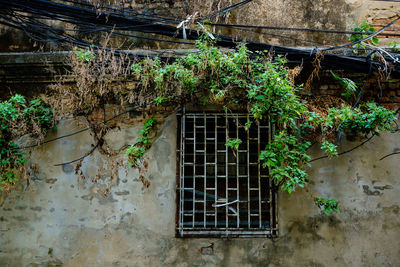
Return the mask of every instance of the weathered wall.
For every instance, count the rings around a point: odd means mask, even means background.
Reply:
[[[305,28],[345,30],[350,30],[362,19],[366,19],[374,26],[379,29],[400,14],[400,4],[395,2],[385,2],[365,0],[322,0],[318,1],[306,0],[289,1],[285,0],[276,0],[270,1],[256,0],[231,12],[229,17],[218,16],[218,22],[222,23]],[[348,41],[348,36],[344,35],[319,33],[266,30],[242,30],[221,28],[223,34],[250,40],[290,46],[316,46],[340,44]],[[218,10],[241,1],[223,0],[180,0],[176,1],[166,0],[136,0],[128,1],[116,0],[110,2],[123,3],[121,6],[152,11],[170,17],[183,20],[189,15],[199,12],[199,17],[204,17]],[[40,47],[37,43],[31,42],[23,32],[0,25],[0,37],[2,41],[0,45],[0,51],[36,51]],[[168,43],[150,41],[134,38],[117,38],[112,41],[115,47],[123,47],[131,49],[138,48],[151,48],[155,49],[166,48],[187,48],[187,46],[180,46]],[[399,38],[381,36],[381,45],[385,45],[394,40],[398,40]],[[398,33],[400,29],[400,21],[385,31],[392,33]],[[61,28],[72,28],[62,22],[53,22],[54,26]],[[99,37],[95,35],[86,34],[80,38],[92,40]],[[46,49],[56,49],[55,46],[46,45]],[[307,40],[308,42],[300,41],[300,39]]]
[[[233,24],[264,25],[282,27],[291,27],[323,29],[352,30],[355,24],[363,19],[367,19],[371,24],[379,29],[400,14],[400,3],[382,2],[363,0],[328,0],[314,1],[310,0],[292,1],[281,0],[267,1],[258,0],[245,6],[238,12],[233,12],[232,21],[228,21]],[[316,33],[286,32],[288,31],[264,31],[270,33],[281,35],[287,35],[291,37],[312,41],[317,43],[294,42],[289,39],[258,34],[252,36],[252,38],[264,42],[287,45],[314,46],[324,44],[328,45],[348,42],[348,36],[344,35]],[[388,29],[388,32],[398,32],[399,23]],[[381,36],[381,44],[386,44],[394,38],[387,39]]]
[[[306,191],[300,190],[292,195],[280,194],[279,204],[279,220],[280,236],[273,241],[269,239],[175,239],[175,199],[176,179],[175,175],[176,117],[172,114],[159,127],[159,135],[146,156],[149,164],[144,176],[151,183],[147,189],[140,180],[138,170],[118,167],[118,177],[111,180],[107,168],[107,159],[97,152],[84,160],[81,169],[86,179],[82,180],[75,173],[75,164],[58,167],[52,165],[80,157],[90,150],[95,139],[87,132],[44,145],[33,150],[30,164],[38,165],[29,187],[23,186],[4,199],[0,208],[0,266],[241,266],[400,266],[400,183],[398,179],[398,156],[391,157],[379,162],[380,157],[388,153],[399,150],[399,134],[385,134],[360,148],[336,159],[316,161],[310,171],[311,181],[310,190],[323,196],[338,198],[341,203],[340,212],[332,216],[323,215],[312,202]],[[112,148],[117,149],[134,142],[142,125],[136,124],[132,126],[125,125],[108,133],[107,138]],[[61,122],[56,133],[49,134],[48,139],[81,129],[84,125],[77,120],[66,120]],[[343,141],[343,148],[349,148],[360,142]],[[91,181],[101,172],[97,184]],[[311,154],[317,157],[320,153],[316,148]],[[213,249],[201,249],[211,245]]]

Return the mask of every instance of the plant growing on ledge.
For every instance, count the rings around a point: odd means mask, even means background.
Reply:
[[[153,106],[180,106],[184,103],[193,102],[224,105],[226,112],[231,105],[241,106],[253,115],[245,125],[245,129],[250,127],[252,122],[268,118],[277,129],[271,141],[259,155],[260,164],[269,170],[269,174],[274,183],[283,190],[292,193],[299,187],[305,187],[309,180],[305,166],[310,166],[310,157],[307,153],[312,141],[322,142],[321,149],[332,157],[338,155],[337,147],[332,141],[341,132],[356,132],[366,134],[379,134],[379,131],[391,129],[395,116],[393,112],[373,103],[363,104],[356,108],[352,108],[349,103],[342,99],[343,105],[331,106],[327,109],[319,109],[301,98],[301,87],[294,84],[294,76],[297,72],[288,70],[285,58],[272,56],[266,52],[250,53],[245,44],[238,44],[236,50],[222,50],[214,45],[214,41],[206,31],[197,43],[198,52],[190,53],[173,61],[163,62],[158,58],[146,58],[127,67],[117,59],[97,53],[95,58],[88,61],[84,58],[77,65],[85,71],[100,63],[106,66],[116,66],[119,72],[114,74],[112,68],[100,69],[98,77],[116,78],[126,75],[125,70],[129,69],[131,78],[136,81],[130,88],[121,87],[117,90],[111,86],[113,82],[96,78],[90,85],[90,90],[84,93],[71,90],[70,106],[82,110],[81,104],[93,107],[101,103],[124,103]],[[126,151],[128,162],[135,167],[151,144],[148,136],[155,122],[155,118],[150,118],[145,123],[136,144],[130,146]],[[355,84],[338,76],[338,81],[342,83],[346,90],[344,97],[348,101],[356,94]],[[236,151],[240,144],[240,139],[226,141],[226,145]],[[102,58],[110,61],[110,64],[98,62]],[[324,211],[326,206],[318,205]],[[329,210],[337,211],[337,206]],[[89,108],[85,115],[93,109]],[[369,27],[366,31],[373,31]],[[82,81],[81,86],[86,84]]]
[[[373,33],[375,33],[375,29],[369,24],[367,20],[363,19],[360,23],[357,23],[353,30],[355,32],[366,33],[364,34],[351,34],[350,37],[350,41],[352,42],[359,41],[363,39],[369,35]],[[354,50],[353,49],[354,54],[359,54],[361,50],[362,51],[366,51],[365,50],[367,46],[366,44],[369,44],[377,46],[379,45],[379,38],[375,36],[370,40],[368,40],[364,42],[358,43],[353,46]]]
[[[287,60],[280,57],[272,58],[263,54],[250,54],[244,44],[239,44],[236,51],[223,51],[212,45],[214,41],[205,35],[196,45],[200,52],[188,54],[172,63],[162,64],[159,59],[148,59],[135,63],[132,67],[132,74],[140,81],[140,85],[143,89],[156,88],[154,97],[158,104],[163,100],[164,105],[173,104],[172,100],[190,101],[191,98],[202,98],[207,97],[207,102],[213,104],[224,104],[226,108],[231,104],[244,104],[253,116],[253,120],[268,118],[279,128],[272,141],[258,157],[264,168],[269,168],[271,178],[281,189],[291,193],[295,191],[297,187],[304,187],[309,181],[305,166],[309,166],[310,156],[306,154],[311,143],[309,139],[310,131],[318,133],[322,136],[322,149],[332,157],[338,154],[336,145],[328,141],[339,132],[353,131],[368,134],[390,129],[395,118],[395,113],[373,103],[367,103],[353,110],[348,104],[340,107],[331,107],[327,113],[320,112],[316,113],[310,110],[308,105],[297,93],[303,89],[294,85],[293,78],[285,65]],[[317,204],[326,214],[337,211],[338,204],[337,200],[329,200],[322,206],[323,198],[319,198]],[[347,86],[346,91],[349,97],[355,93],[355,85],[346,80],[340,79]],[[226,145],[234,150],[240,146],[240,139],[226,141]],[[131,151],[141,155],[143,150],[132,147]],[[252,124],[250,119],[245,125]]]

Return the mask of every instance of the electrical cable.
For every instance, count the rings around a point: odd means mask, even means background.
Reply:
[[[369,64],[370,66],[368,74],[365,81],[362,86],[359,93],[358,97],[355,103],[352,107],[353,110],[359,103],[360,102],[363,95],[364,90],[372,74],[372,69],[371,56],[377,51],[372,51],[367,55],[366,60]]]
[[[194,43],[182,41],[173,40],[169,40],[157,38],[147,37],[138,35],[128,34],[116,32],[112,32],[113,34],[118,35],[129,37],[132,37],[140,39],[157,41],[162,42],[166,42],[180,44],[194,45]],[[71,42],[71,43],[79,45],[83,45],[83,44],[83,42],[73,42],[72,40],[64,38],[58,38],[57,39],[55,35],[52,36],[47,34],[42,34],[44,35],[51,38],[52,40],[63,41]],[[33,30],[29,30],[25,27],[19,27],[15,25],[1,21],[0,20],[0,24],[3,24],[7,26],[16,28],[21,29],[27,34],[29,35],[29,31]],[[34,26],[42,28],[47,28],[50,30],[56,28],[41,26],[30,24],[30,26]],[[46,42],[45,41],[47,40],[40,40],[35,38],[31,35],[29,36],[36,41]],[[88,45],[84,45],[85,46],[90,46],[93,44],[86,44]],[[111,34],[111,30],[107,31],[104,32],[110,32]],[[0,18],[4,18],[4,17],[0,15]],[[35,33],[39,34],[39,31]],[[98,29],[99,31],[102,29]]]
[[[88,127],[83,129],[82,129],[75,132],[58,137],[42,142],[41,143],[17,148],[19,150],[31,148],[36,147],[55,141],[72,136],[89,130],[92,128]],[[104,121],[104,124],[113,120],[125,114],[136,111],[138,108],[142,108],[145,106],[142,106],[138,105],[114,116]]]
[[[301,28],[285,27],[263,26],[250,25],[232,24],[211,23],[210,25],[213,26],[232,28],[242,28],[261,29],[274,30],[285,31],[289,31],[310,32],[326,33],[331,34],[349,34],[360,35],[364,35],[367,33],[363,32],[350,31],[338,30],[314,29],[312,28]],[[381,33],[377,35],[396,36],[400,36],[400,34],[394,33]]]
[[[57,3],[46,0],[16,0],[5,5],[6,0],[0,0],[0,10],[9,10],[40,14],[46,14],[50,19],[54,18],[68,20],[75,24],[95,24],[99,27],[109,27],[107,28],[131,26],[137,27],[136,31],[161,35],[183,39],[183,31],[173,26],[161,23],[156,19],[148,18],[144,19],[131,16],[123,16],[116,14],[108,13],[107,15],[96,13],[96,10]],[[274,50],[275,54],[285,55],[287,59],[293,62],[310,62],[313,54],[311,49],[302,49],[271,45],[251,41],[247,41],[247,46],[250,51],[269,51]],[[322,65],[335,69],[337,68],[351,71],[368,73],[370,66],[363,61],[363,57],[353,56],[347,56],[332,54],[326,54]],[[237,42],[243,42],[243,39],[233,39],[229,36],[217,36],[216,45],[235,49]],[[65,37],[51,35],[50,37],[57,41],[74,43],[78,45],[88,46],[83,42],[73,40],[69,40]],[[203,32],[193,31],[188,32],[186,36],[188,40],[197,40]],[[346,48],[354,43],[328,48],[320,51],[327,51],[342,48]],[[366,40],[380,33],[385,29],[391,25],[389,24],[374,34],[362,39],[359,42]],[[158,25],[142,27],[142,25],[154,23]],[[373,69],[376,70],[379,64],[373,62]],[[392,74],[400,75],[400,70],[395,70]],[[29,32],[29,29],[24,30]]]
[[[220,15],[238,8],[251,2],[255,0],[245,0],[243,1],[238,3],[227,7],[217,11],[215,13],[211,14],[206,17],[196,21],[201,23],[207,20],[209,20]]]
[[[339,49],[342,48],[347,47],[363,42],[372,38],[376,36],[392,25],[399,20],[400,20],[400,16],[399,16],[387,24],[379,30],[359,40],[342,45],[336,46],[331,47],[322,49],[322,51],[326,51]]]
[[[276,34],[269,33],[263,32],[264,33],[259,33],[254,30],[244,29],[238,29],[239,31],[243,31],[256,33],[265,35],[279,38],[293,40],[291,41],[299,42],[308,43],[316,45],[323,45],[322,43],[314,41],[298,38]]]
[[[354,147],[350,149],[337,154],[337,156],[340,156],[347,153],[351,152],[367,143],[368,142],[376,135],[374,133],[372,136],[368,138],[364,141],[358,145],[357,145]],[[308,163],[309,163],[322,159],[330,157],[327,155],[326,155],[313,159],[309,160]]]

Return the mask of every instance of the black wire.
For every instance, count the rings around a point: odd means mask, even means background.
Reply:
[[[82,132],[84,132],[90,129],[91,128],[84,128],[84,129],[74,132],[70,134],[65,135],[52,139],[42,142],[38,144],[26,146],[17,148],[19,150],[31,148],[43,145],[51,142],[65,138],[78,134]]]
[[[117,19],[122,19],[126,18],[122,14],[114,12],[105,13],[99,14],[95,10],[87,8],[83,8],[71,5],[67,5],[51,1],[43,0],[34,0],[30,1],[14,1],[10,3],[7,1],[0,1],[4,3],[6,8],[12,8],[13,6],[25,12],[29,12],[33,14],[39,14],[46,13],[51,16],[52,20],[54,17],[52,16],[62,14],[62,11],[69,10],[69,12],[64,12],[64,16],[77,18],[81,19],[85,19],[84,15],[88,15],[92,16],[92,19],[101,19],[107,22],[107,17],[110,16],[114,17]],[[131,16],[146,21],[159,22],[163,22],[163,20],[157,19],[150,17],[141,18],[137,16]],[[59,13],[54,14],[54,11],[59,11]],[[48,12],[53,11],[52,14]],[[91,19],[88,20],[90,23]]]
[[[128,37],[140,38],[141,39],[159,41],[163,42],[167,42],[181,44],[186,44],[193,45],[193,43],[181,41],[168,40],[141,36],[130,34],[122,33],[114,31],[114,29],[136,30],[138,28],[134,26],[117,27],[111,28],[112,27],[104,28],[100,28],[92,26],[86,26],[81,24],[77,24],[78,26],[86,28],[88,30],[74,29],[65,29],[57,28],[49,26],[38,26],[38,27],[50,30],[54,29],[55,30],[60,31],[66,30],[71,31],[75,31],[79,33],[98,32],[105,32]],[[289,39],[294,41],[298,41],[306,43],[310,43],[314,44],[323,45],[322,43],[293,37],[274,34],[268,33],[262,33],[262,34],[280,38]],[[254,32],[256,31],[244,29],[238,29],[242,31],[247,31]],[[31,26],[37,26],[33,23],[24,23]],[[154,24],[148,24],[145,26],[156,25]],[[39,41],[38,39],[34,38],[30,35],[34,40]],[[29,20],[33,20],[31,18],[27,17]],[[44,25],[43,23],[38,25]],[[28,34],[26,30],[24,31]],[[46,41],[48,40],[41,40]],[[18,17],[20,16],[15,16]],[[351,49],[353,48],[348,48]]]
[[[100,28],[92,26],[86,26],[82,24],[77,24],[78,26],[86,28],[88,30],[74,29],[65,29],[66,30],[76,31],[76,32],[80,33],[95,32],[93,31],[102,32],[112,33],[118,35],[137,38],[148,40],[152,40],[157,41],[174,43],[181,44],[186,44],[193,45],[193,43],[181,41],[168,40],[156,38],[147,37],[113,31],[113,28],[109,27],[107,28]],[[322,45],[322,43],[307,40],[298,38],[294,38],[289,36],[284,36],[275,34],[267,33],[263,33],[263,34],[275,37],[293,40],[293,41],[297,41]],[[43,24],[39,22],[40,28],[62,32],[64,29],[52,27]],[[123,29],[123,28],[127,30],[132,29],[136,30],[137,27],[133,26],[127,26],[123,27],[114,27],[114,28]],[[30,35],[31,38],[37,41],[49,41],[47,40],[39,40]],[[26,24],[33,27],[36,26],[34,23],[25,23]],[[249,31],[253,32],[255,31],[243,29],[238,30],[245,31]],[[33,21],[30,17],[22,16],[27,18],[28,20]],[[148,24],[144,26],[155,25],[153,24]],[[23,30],[28,34],[29,34],[26,29]],[[15,16],[19,18],[19,15]],[[70,21],[67,22],[71,23]]]
[[[143,27],[145,28],[150,25],[151,26],[154,28],[160,27],[159,26],[159,24],[155,23],[159,21],[152,19],[154,20],[148,20],[149,22],[153,22],[151,23],[146,23],[148,24],[138,21],[137,18],[134,19],[140,23],[140,25],[136,25],[133,27],[131,23],[130,29],[135,27],[135,31],[137,27]],[[29,7],[16,3],[15,3],[17,6],[22,7],[24,11],[33,13],[37,13],[29,9]],[[93,10],[81,9],[86,12],[91,13],[91,15],[95,15]],[[140,31],[145,32],[152,33],[152,30],[150,30],[151,28],[147,29],[143,29]],[[76,20],[73,20],[69,19],[68,23],[74,23],[74,21],[76,25]],[[36,1],[42,3],[40,2],[52,3],[49,1],[44,1],[36,0]],[[144,39],[146,37],[137,36],[133,36],[135,37]],[[165,41],[161,39],[160,39],[156,39],[160,41]],[[68,15],[72,15],[74,14],[69,13]],[[170,34],[171,37],[173,37],[173,34]],[[56,7],[60,4],[58,4],[54,6]],[[91,21],[88,19],[86,19],[86,21]],[[58,16],[59,19],[62,19],[60,18],[62,17]],[[68,6],[69,8],[73,6]],[[43,12],[43,10],[39,10],[42,12]],[[82,19],[82,17],[78,18],[81,19]],[[77,8],[75,7],[74,6],[75,9],[74,10]],[[54,17],[53,15],[52,18]]]
[[[264,35],[286,39],[292,40],[298,42],[308,43],[320,45],[324,45],[322,43],[314,41],[298,38],[293,37],[289,36],[280,35],[276,34],[268,33],[265,32],[259,33],[254,30],[244,29],[238,29],[239,31],[243,31],[256,33]]]
[[[96,30],[101,31],[116,34],[114,35],[119,35],[128,37],[132,37],[140,39],[157,41],[162,42],[174,43],[179,44],[194,45],[194,43],[182,41],[172,40],[161,39],[159,38],[148,37],[137,35],[114,32],[113,33],[111,29],[108,30],[104,29],[98,29]],[[93,45],[89,44],[82,41],[75,41],[71,40],[76,38],[70,35],[69,34],[68,38],[64,38],[56,37],[55,35],[51,35],[35,31],[36,33],[34,34],[40,34],[49,38],[54,41],[58,41],[67,42],[82,46],[88,47]],[[47,42],[50,40],[41,39],[37,39],[28,33],[34,31],[30,28],[19,26],[4,22],[5,21],[0,21],[0,24],[3,24],[7,26],[17,28],[22,30],[32,38],[33,40],[41,42]],[[50,30],[54,29],[56,28],[50,27],[46,27],[38,25],[30,24],[28,25],[33,26],[34,26],[42,28],[46,28]],[[97,48],[101,48],[101,46],[96,46]],[[4,18],[4,17],[0,15],[0,18]],[[120,50],[116,50],[120,52],[122,51]]]
[[[333,34],[349,34],[360,35],[364,35],[367,33],[363,32],[348,31],[338,30],[327,30],[323,29],[303,28],[284,27],[264,26],[249,25],[235,24],[229,24],[213,23],[210,25],[215,26],[231,28],[241,28],[262,29],[273,30],[286,31],[290,31],[311,32],[315,32]],[[400,34],[392,33],[381,33],[378,35],[395,36],[400,36]]]
[[[141,36],[129,34],[117,32],[110,32],[112,31],[108,32],[117,35],[128,37],[132,37],[147,40],[151,40],[155,41],[166,42],[180,44],[195,45],[195,43],[191,42],[180,41],[174,40],[168,40],[157,38]]]
[[[63,166],[76,162],[80,161],[87,157],[95,151],[98,146],[99,148],[100,142],[99,140],[94,147],[88,152],[83,156],[77,159],[70,161],[57,164],[53,165],[54,166]]]
[[[95,10],[84,8],[80,8],[45,0],[16,0],[5,5],[6,0],[0,0],[0,9],[11,10],[21,10],[29,13],[30,9],[34,8],[38,9],[34,13],[41,14],[48,14],[50,20],[54,17],[70,20],[74,24],[95,24],[99,27],[129,26],[138,26],[160,21],[155,19],[140,19],[133,16],[126,17],[110,14],[106,16],[97,14]],[[285,55],[290,62],[302,62],[306,63],[313,59],[310,53],[311,50],[291,48],[271,45],[249,41],[246,45],[250,51],[269,51],[273,49],[275,54]],[[362,57],[352,56],[344,56],[332,54],[326,54],[322,65],[335,69],[340,69],[349,70],[355,72],[368,72],[370,66],[365,64]],[[176,27],[160,23],[159,25],[141,28],[137,30],[146,33],[158,34],[171,37],[183,39],[183,30],[176,30]],[[237,42],[242,42],[242,39],[237,39],[235,43],[230,36],[217,36],[216,45],[229,48],[236,48]],[[45,36],[60,42],[69,42],[81,46],[88,46],[85,42],[74,40],[68,40],[65,36],[61,37],[52,35],[50,36],[42,34],[41,36]],[[197,40],[202,33],[195,31],[190,31],[187,34],[187,40]],[[346,47],[352,44],[347,44],[343,46],[328,48],[330,50]],[[395,70],[391,73],[395,75],[400,75],[400,71]],[[378,64],[374,62],[373,69],[376,70]],[[378,34],[384,30],[384,28],[374,34]],[[47,10],[43,13],[43,9]],[[29,32],[29,29],[24,30]],[[369,36],[366,39],[373,37]]]
[[[361,32],[352,31],[336,30],[316,29],[310,28],[302,28],[284,27],[264,26],[250,25],[232,24],[212,23],[209,25],[223,27],[243,28],[266,29],[273,30],[296,31],[321,32],[320,33],[344,34],[365,35],[365,33]],[[212,17],[222,14],[228,10],[232,10],[250,2],[251,1],[243,1],[243,2],[233,5],[218,11],[210,15],[205,18],[197,21],[201,22]],[[136,15],[144,10],[128,8],[122,8],[117,6],[102,4],[108,6],[108,9],[115,11],[121,9],[126,12]],[[166,17],[157,17],[158,14],[154,12],[150,14],[144,14],[153,17],[161,18],[177,24],[184,19],[179,17],[178,20],[172,18]],[[400,36],[400,34],[392,33],[381,33],[378,35],[395,36]],[[83,3],[75,1],[69,0],[62,0],[65,2],[75,3],[83,5]],[[93,7],[93,5],[86,1],[85,2],[84,6]],[[379,0],[382,1],[392,1],[390,0]],[[393,2],[399,2],[400,0],[396,1]],[[374,1],[380,1],[376,0]]]
[[[368,138],[364,141],[358,145],[348,150],[342,152],[337,155],[338,156],[351,152],[358,148],[362,146],[366,143],[370,141],[375,135],[374,133],[372,136]],[[308,162],[310,163],[321,159],[328,158],[328,157],[326,154],[325,156],[317,157],[319,158],[312,159],[309,161]]]
[[[360,91],[357,99],[355,103],[352,108],[354,109],[359,103],[360,102],[363,95],[364,90],[372,74],[372,65],[371,56],[377,51],[372,51],[367,55],[366,60],[369,64],[369,71],[365,81]]]
[[[68,137],[81,133],[85,131],[90,130],[90,126],[86,128],[82,129],[75,132],[58,137],[42,142],[38,144],[21,147],[16,148],[19,150],[31,148],[36,147],[55,141]],[[142,108],[145,106],[141,105],[138,105],[114,116],[104,121],[104,125],[105,124],[125,114],[136,111],[138,108]]]
[[[391,153],[379,159],[382,160],[388,157],[395,155],[400,154],[400,152],[395,152]]]
[[[131,15],[139,15],[147,17],[158,18],[163,20],[166,22],[173,22],[178,23],[179,19],[181,22],[184,18],[178,17],[174,18],[166,17],[164,15],[154,12],[149,12],[145,10],[141,9],[126,8],[118,6],[101,3],[101,8],[106,8],[106,9],[111,11],[114,13],[118,13],[122,15],[130,14]],[[95,6],[91,3],[87,1],[81,1],[81,2],[69,0],[60,0],[63,2],[72,3],[80,5],[89,7],[90,8],[95,8]],[[122,10],[123,12],[121,13],[118,11]]]
[[[379,30],[373,33],[372,33],[366,37],[361,39],[344,45],[336,46],[328,48],[320,49],[323,51],[335,50],[338,49],[355,45],[356,44],[363,42],[372,38],[376,36],[392,25],[399,20],[400,20],[400,16],[398,17],[387,24]]]
[[[88,30],[72,29],[64,29],[48,26],[41,27],[49,30],[53,29],[58,30],[61,32],[65,30],[69,30],[79,32],[84,32],[84,33],[97,31],[100,32],[100,31],[107,32],[111,32],[112,28],[111,27],[105,28],[98,28],[94,27],[84,26]],[[276,34],[266,33],[262,34],[280,38],[289,39],[295,41],[300,41],[300,42],[316,44],[322,45],[322,43],[307,40],[288,36],[284,36]],[[149,40],[161,41],[160,39],[140,36],[113,31],[112,33],[118,35],[129,37],[133,37],[138,38]],[[114,27],[113,30],[117,29],[119,30],[123,29],[128,30],[136,30],[138,27],[132,26],[127,26],[123,27]],[[180,41],[164,40],[162,41],[167,42],[182,44],[188,44],[193,45],[193,43]],[[152,26],[157,24],[151,23],[153,24],[141,25],[140,27],[145,26]],[[240,29],[238,30],[245,31],[255,32],[256,31],[244,29]],[[26,25],[34,26],[36,26],[32,23]],[[33,20],[29,17],[26,17],[31,20]]]
[[[207,20],[209,20],[215,17],[220,16],[220,15],[238,8],[244,5],[253,1],[255,0],[245,0],[243,1],[238,3],[227,7],[217,11],[215,13],[211,14],[206,17],[199,20],[196,22],[203,22]]]

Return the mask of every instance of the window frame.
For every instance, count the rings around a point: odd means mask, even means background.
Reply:
[[[269,177],[267,169],[263,176],[260,171],[262,167],[257,154],[258,178],[258,189],[259,195],[258,202],[268,203],[269,209],[269,221],[262,221],[262,214],[261,203],[258,210],[260,223],[258,227],[250,227],[250,216],[253,216],[249,203],[247,208],[248,218],[248,222],[247,227],[239,227],[240,223],[240,210],[239,206],[240,202],[239,191],[237,193],[238,197],[236,203],[230,204],[228,194],[226,193],[225,204],[221,205],[226,208],[225,217],[226,227],[217,227],[217,214],[218,192],[217,184],[218,180],[217,169],[217,159],[215,159],[215,184],[214,205],[215,211],[214,215],[215,223],[215,227],[206,227],[206,218],[208,209],[206,207],[206,198],[207,192],[206,179],[207,175],[206,170],[203,171],[204,184],[203,191],[199,193],[204,195],[204,211],[203,215],[204,223],[203,227],[195,227],[195,214],[197,210],[195,206],[197,200],[195,200],[196,190],[195,185],[197,174],[193,173],[193,188],[188,189],[184,187],[184,181],[185,177],[183,164],[185,164],[184,140],[188,139],[185,135],[185,125],[186,119],[192,117],[196,120],[202,118],[204,119],[204,168],[208,165],[206,158],[207,154],[207,138],[206,127],[208,117],[214,117],[215,129],[215,150],[213,155],[217,158],[218,153],[217,146],[217,134],[218,118],[225,117],[225,128],[229,129],[228,124],[228,119],[251,118],[250,114],[243,112],[234,112],[230,113],[218,112],[200,111],[186,112],[183,108],[183,112],[177,114],[177,164],[176,177],[177,181],[176,198],[176,237],[218,237],[222,238],[253,237],[262,237],[272,238],[278,236],[278,209],[277,205],[278,199],[276,187]],[[185,190],[192,190],[193,201],[192,216],[193,222],[192,227],[185,227],[183,217],[185,213],[184,204],[182,200]],[[267,126],[261,126],[257,122],[258,140],[258,153],[265,148],[260,148],[261,144],[260,137],[260,127],[268,130],[268,143],[273,138],[274,125],[267,121]],[[236,214],[232,211],[237,218],[237,227],[228,227],[229,205],[237,206]],[[262,187],[260,178],[267,179],[268,189],[268,197],[267,201],[262,201],[261,194]],[[196,151],[196,126],[193,124],[194,133],[193,138],[194,151]],[[249,141],[250,137],[247,141],[247,157],[250,157]],[[226,181],[229,179],[228,170],[225,174]],[[193,157],[193,171],[196,166],[195,160]],[[236,132],[241,127],[236,122]],[[228,158],[226,158],[225,166],[228,168]],[[237,160],[236,170],[239,168],[239,160]],[[248,184],[250,183],[250,174],[248,171]],[[226,191],[230,188],[227,181]],[[248,197],[250,203],[250,191],[249,190]],[[226,136],[229,136],[228,130],[226,130]],[[239,190],[239,181],[236,185]],[[266,227],[264,222],[269,222]],[[250,165],[248,160],[248,170]],[[238,180],[239,175],[235,177]],[[229,150],[226,147],[225,151]]]

